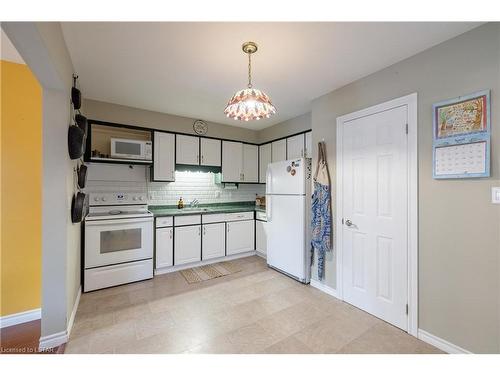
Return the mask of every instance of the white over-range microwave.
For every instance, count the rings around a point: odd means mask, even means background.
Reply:
[[[152,160],[152,142],[148,141],[128,139],[115,138],[111,138],[111,158],[127,159],[148,160]]]

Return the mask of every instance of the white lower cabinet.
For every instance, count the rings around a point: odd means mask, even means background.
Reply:
[[[174,252],[174,264],[179,265],[201,261],[201,225],[193,225],[191,226],[176,227],[174,234],[175,251]]]
[[[230,222],[226,223],[226,235],[227,255],[231,255],[245,252],[255,250],[255,220],[246,220],[242,221]]]
[[[225,223],[215,223],[213,224],[206,224],[202,225],[202,260],[206,260],[225,256]]]
[[[167,228],[156,228],[156,254],[155,258],[156,264],[156,268],[169,267],[173,265],[173,227]]]
[[[256,250],[258,252],[264,255],[268,254],[267,253],[267,222],[263,221],[256,220],[255,225]]]

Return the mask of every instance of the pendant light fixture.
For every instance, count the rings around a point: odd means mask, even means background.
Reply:
[[[252,84],[251,69],[251,55],[256,52],[258,48],[256,43],[252,42],[247,42],[242,45],[242,51],[248,55],[248,83],[247,88],[236,92],[229,101],[224,111],[224,113],[227,117],[242,121],[259,120],[263,118],[267,118],[276,113],[276,109],[272,103],[268,95],[260,90],[253,88]]]

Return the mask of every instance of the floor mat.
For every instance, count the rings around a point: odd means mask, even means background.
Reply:
[[[240,272],[242,269],[234,263],[230,261],[225,261],[227,262],[216,263],[188,269],[179,271],[181,273],[188,283],[195,283],[204,281]]]

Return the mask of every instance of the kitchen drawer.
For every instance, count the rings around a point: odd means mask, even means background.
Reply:
[[[225,222],[226,220],[226,214],[206,214],[202,215],[202,223],[205,224],[212,223]]]
[[[201,215],[197,214],[199,215],[195,215],[177,216],[175,218],[175,226],[177,226],[192,225],[201,224]]]
[[[151,278],[153,277],[153,259],[148,259],[146,260],[133,262],[89,269],[84,270],[84,292],[105,288]]]
[[[253,220],[254,218],[254,212],[252,211],[250,212],[230,213],[226,214],[226,221],[229,222],[234,221],[249,220]]]
[[[156,220],[156,228],[165,227],[169,227],[173,226],[173,217],[171,216],[167,217],[157,217]]]
[[[264,212],[256,211],[256,219],[262,221],[267,221],[267,217],[266,212]]]

